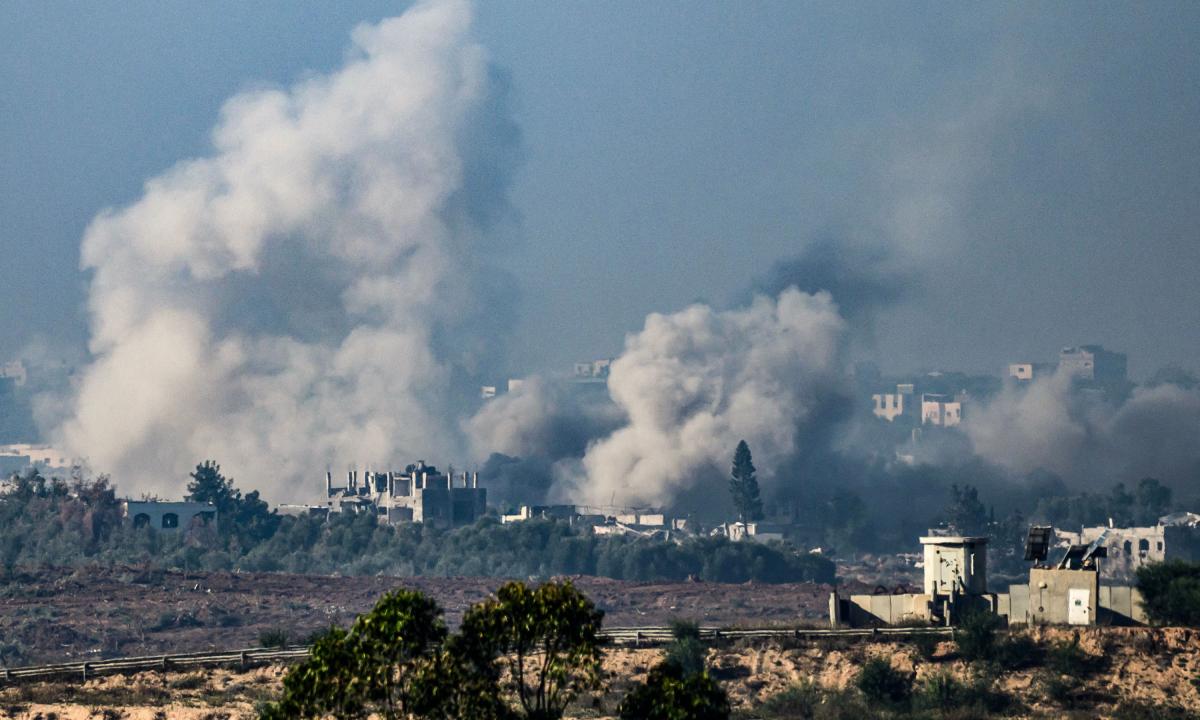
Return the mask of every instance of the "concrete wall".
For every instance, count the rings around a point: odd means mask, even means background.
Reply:
[[[932,597],[924,594],[902,594],[900,595],[851,595],[840,620],[851,627],[866,627],[878,625],[894,625],[909,622],[929,622],[932,616]]]
[[[1099,574],[1089,570],[1061,570],[1054,568],[1033,568],[1030,572],[1028,621],[1035,623],[1058,624],[1068,624],[1071,590],[1087,590],[1087,615],[1090,620],[1089,624],[1095,624],[1098,616],[1099,602]]]

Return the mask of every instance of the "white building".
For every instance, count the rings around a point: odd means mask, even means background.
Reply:
[[[121,504],[123,517],[135,527],[148,527],[162,531],[175,532],[196,526],[209,524],[216,521],[218,509],[211,503],[187,502],[172,502],[153,500],[136,501],[132,500],[124,500]]]
[[[947,395],[924,393],[921,398],[921,424],[944,427],[953,427],[959,425],[962,419],[962,402],[960,398]]]

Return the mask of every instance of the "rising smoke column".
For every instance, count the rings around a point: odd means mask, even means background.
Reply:
[[[582,461],[582,477],[575,481],[573,497],[594,504],[663,504],[694,485],[702,471],[726,466],[739,439],[749,442],[764,481],[770,482],[775,463],[795,453],[799,428],[821,413],[827,387],[837,384],[844,324],[829,294],[808,295],[793,288],[781,292],[777,299],[759,296],[746,308],[721,312],[699,304],[670,315],[650,314],[642,330],[627,337],[624,353],[610,366],[609,391],[614,401],[628,416],[627,424],[589,447]]]
[[[455,0],[421,4],[402,16],[355,29],[343,68],[287,88],[246,92],[229,99],[213,132],[214,154],[182,162],[146,183],[143,197],[127,207],[107,210],[92,220],[82,243],[82,265],[94,272],[89,294],[92,361],[82,375],[71,416],[57,434],[96,470],[110,472],[124,490],[178,496],[187,470],[201,459],[216,458],[246,486],[260,487],[276,501],[314,493],[326,466],[454,457],[461,447],[451,377],[477,360],[477,345],[456,341],[455,330],[479,313],[482,302],[472,290],[478,275],[473,249],[489,216],[505,206],[504,190],[516,132],[502,110],[484,52],[469,39],[470,7]]]
[[[1039,379],[1026,386],[1010,386],[994,399],[967,414],[962,425],[978,456],[1020,475],[1036,470],[1050,470],[1078,489],[1104,488],[1118,480],[1129,484],[1148,476],[1157,478],[1189,497],[1194,491],[1195,478],[1200,474],[1200,392],[1171,384],[1135,388],[1130,398],[1119,406],[1088,393],[1073,392],[1071,376],[1063,371]]]

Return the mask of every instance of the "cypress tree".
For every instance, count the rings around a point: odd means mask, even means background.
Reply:
[[[763,519],[762,504],[755,474],[756,470],[752,462],[751,452],[745,440],[741,440],[736,448],[731,471],[730,491],[740,519],[744,523]]]

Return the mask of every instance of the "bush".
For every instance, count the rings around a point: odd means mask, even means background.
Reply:
[[[977,676],[970,684],[964,684],[947,672],[940,672],[927,677],[922,682],[914,695],[914,704],[918,709],[947,711],[952,710],[969,710],[985,715],[1002,711],[1010,704],[1006,696],[995,691],[986,676]]]
[[[824,694],[821,688],[810,680],[804,680],[767,699],[758,709],[762,715],[773,720],[806,720],[815,716],[824,699]]]
[[[876,657],[868,660],[863,666],[856,680],[856,685],[866,698],[870,704],[883,707],[900,708],[906,706],[910,700],[912,687],[910,676],[893,668],[887,659]]]
[[[917,634],[912,637],[910,641],[919,658],[927,662],[933,660],[936,654],[941,639],[939,636],[931,634]]]
[[[272,628],[263,631],[260,633],[258,641],[261,648],[287,648],[290,639],[286,630],[279,628]]]
[[[698,624],[692,621],[674,620],[670,623],[674,639],[665,652],[664,662],[678,667],[685,677],[705,671],[706,650],[700,639],[700,630]]]
[[[706,671],[685,676],[679,668],[667,663],[661,663],[649,672],[646,682],[637,684],[618,705],[618,714],[621,720],[726,720],[731,712],[727,695]]]
[[[1137,583],[1143,598],[1143,606],[1150,621],[1157,624],[1191,626],[1200,626],[1200,564],[1175,560],[1170,562],[1145,565],[1137,570]]]
[[[1053,672],[1075,678],[1084,678],[1093,674],[1103,667],[1103,658],[1090,655],[1079,646],[1079,641],[1077,637],[1069,642],[1057,642],[1052,644],[1046,655],[1047,666]]]
[[[983,610],[977,610],[965,614],[960,624],[954,629],[954,638],[960,655],[965,659],[972,662],[990,661],[996,658],[997,650],[996,632],[1002,622],[997,615]]]

